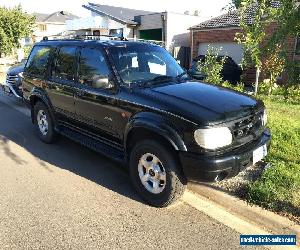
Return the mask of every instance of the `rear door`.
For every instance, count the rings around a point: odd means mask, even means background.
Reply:
[[[77,46],[61,46],[63,47],[58,47],[54,57],[53,64],[51,70],[51,75],[49,79],[48,84],[47,92],[52,104],[54,109],[59,116],[59,119],[64,120],[68,118],[74,119],[75,117],[74,97],[75,71],[77,60]]]

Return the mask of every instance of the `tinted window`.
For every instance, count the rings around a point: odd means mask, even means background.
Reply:
[[[55,62],[55,69],[53,75],[54,76],[61,79],[73,81],[74,79],[74,66],[76,62],[76,47],[61,47],[58,52]]]
[[[32,51],[29,57],[28,62],[26,66],[26,72],[31,75],[39,76],[43,76],[45,74],[46,70],[46,68],[50,52],[50,47],[40,46],[35,46]]]
[[[104,57],[100,50],[88,48],[83,48],[81,51],[80,57],[79,70],[79,79],[80,83],[89,85],[90,86],[97,88],[107,88],[109,85],[109,70]]]

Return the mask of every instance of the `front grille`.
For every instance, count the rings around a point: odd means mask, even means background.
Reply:
[[[13,86],[15,85],[18,80],[19,76],[17,75],[11,75],[7,74],[6,81],[7,84]]]
[[[231,129],[233,134],[234,145],[242,145],[252,141],[258,138],[262,134],[264,130],[263,121],[263,110],[260,111],[256,113],[240,119],[232,123]]]

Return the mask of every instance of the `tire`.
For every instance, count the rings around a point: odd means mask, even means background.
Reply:
[[[37,102],[34,107],[34,124],[39,137],[41,141],[48,144],[52,143],[56,140],[57,136],[56,132],[55,132],[52,118],[49,111],[47,107],[44,103],[40,102]],[[46,128],[43,130],[41,126],[43,126],[38,122],[42,123],[47,124],[47,130]],[[42,114],[43,118],[40,118]]]
[[[184,193],[186,186],[186,180],[179,166],[179,162],[173,152],[164,145],[153,140],[144,140],[136,144],[131,151],[129,160],[130,174],[133,185],[142,198],[144,200],[149,204],[156,207],[165,207],[177,201]],[[153,166],[153,162],[157,162],[157,158],[159,162]],[[159,183],[159,186],[155,185],[154,182]],[[156,178],[160,180],[156,182]],[[152,163],[152,167],[148,168],[151,165]],[[143,177],[144,181],[141,181]]]

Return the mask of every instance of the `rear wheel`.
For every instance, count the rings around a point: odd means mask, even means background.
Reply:
[[[151,205],[158,207],[164,207],[169,205],[181,197],[184,192],[186,185],[186,181],[179,166],[177,158],[171,150],[161,143],[151,140],[145,140],[137,143],[133,148],[130,155],[130,173],[132,182],[136,189],[143,199]]]
[[[47,107],[44,103],[40,102],[37,102],[34,107],[34,118],[36,130],[40,139],[44,142],[47,143],[53,143],[56,138],[56,133],[54,130],[53,122],[50,114]]]

